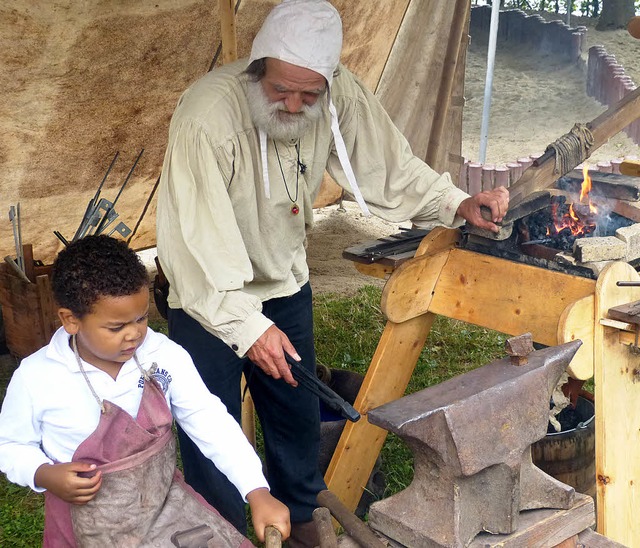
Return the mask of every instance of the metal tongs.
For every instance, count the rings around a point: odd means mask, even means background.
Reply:
[[[360,418],[359,412],[334,391],[313,374],[302,367],[300,363],[295,360],[285,353],[285,358],[291,369],[292,375],[299,385],[316,395],[327,407],[336,412],[346,419],[352,422],[357,422]]]

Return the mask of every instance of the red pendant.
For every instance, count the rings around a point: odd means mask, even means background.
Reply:
[[[300,210],[297,204],[295,203],[294,203],[291,208],[291,213],[294,215],[298,215],[300,211]]]

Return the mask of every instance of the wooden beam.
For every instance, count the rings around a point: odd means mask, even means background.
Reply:
[[[518,335],[530,331],[535,342],[551,345],[557,344],[557,328],[560,316],[567,306],[582,298],[594,294],[595,280],[565,274],[461,249],[453,249],[433,256],[418,257],[400,266],[384,288],[382,299],[382,309],[388,320],[399,323],[428,311],[512,335]],[[432,278],[435,272],[439,272],[438,279]]]
[[[362,418],[356,423],[347,422],[326,473],[325,480],[327,486],[342,502],[350,511],[354,511],[357,506],[387,435],[386,431],[369,423],[365,414],[371,409],[403,396],[429,332],[434,318],[433,314],[426,314],[401,324],[387,323],[354,405],[357,410],[362,414]]]
[[[222,48],[222,62],[225,64],[237,60],[237,43],[234,0],[219,0],[219,6],[221,26]]]

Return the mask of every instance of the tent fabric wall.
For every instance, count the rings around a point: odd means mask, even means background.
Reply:
[[[6,212],[10,204],[21,203],[23,242],[34,244],[34,257],[49,263],[62,246],[52,231],[72,237],[116,150],[121,154],[100,195],[112,201],[141,148],[146,149],[116,207],[122,221],[132,228],[137,224],[160,173],[170,118],[181,91],[209,69],[221,36],[217,2],[192,0],[162,0],[130,2],[123,0],[60,1],[53,3],[42,0],[1,0],[0,5],[0,79],[5,94],[0,103],[0,157],[1,167],[0,202]],[[433,83],[442,69],[441,44],[446,43],[451,17],[446,0],[369,0],[365,2],[331,0],[343,17],[345,39],[342,62],[375,91],[418,153],[426,141],[433,113]],[[237,17],[238,56],[247,56],[253,38],[266,14],[279,0],[242,0]],[[139,249],[155,245],[155,204],[153,200],[130,245]],[[452,108],[447,138],[456,156],[461,135],[461,108]],[[14,255],[13,235],[7,218],[6,230],[0,231],[0,246],[4,255]],[[457,74],[458,90],[462,81]]]

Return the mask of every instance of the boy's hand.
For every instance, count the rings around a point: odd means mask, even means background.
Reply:
[[[102,477],[101,471],[97,471],[93,477],[80,477],[80,473],[93,472],[97,465],[79,462],[58,464],[42,464],[35,472],[35,485],[45,489],[68,503],[83,505],[92,499],[101,487]]]
[[[251,509],[252,521],[255,533],[260,541],[264,543],[265,537],[265,530],[267,526],[271,525],[275,527],[280,531],[283,541],[289,537],[291,528],[289,512],[288,508],[281,502],[273,497],[266,488],[260,488],[252,491],[246,496]]]

